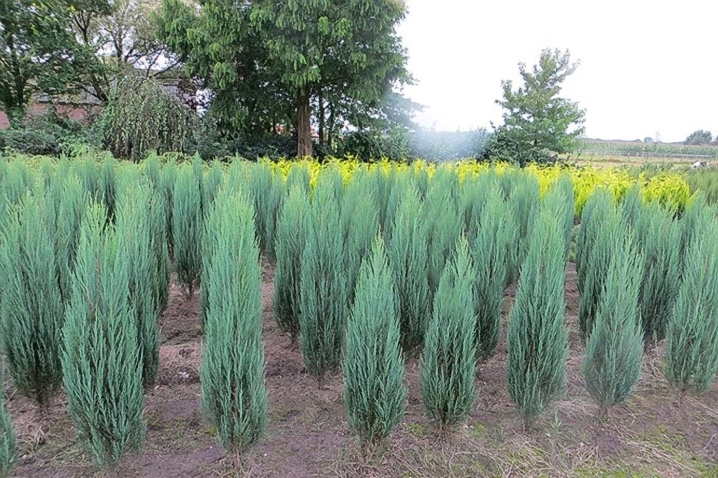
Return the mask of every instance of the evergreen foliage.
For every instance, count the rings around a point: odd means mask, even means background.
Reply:
[[[276,320],[281,330],[289,334],[294,341],[299,335],[300,330],[299,325],[300,310],[299,303],[302,260],[307,231],[306,218],[309,212],[310,204],[306,190],[299,185],[294,185],[290,191],[282,208],[277,224],[276,247],[276,263],[274,285],[274,298],[273,302]]]
[[[630,235],[624,233],[622,237],[613,237],[618,244],[615,253],[611,258],[603,289],[596,312],[592,331],[587,341],[583,367],[585,382],[590,395],[600,405],[600,416],[604,416],[608,408],[625,400],[640,376],[643,359],[643,337],[639,312],[638,299],[643,263],[637,248]]]
[[[402,418],[406,410],[407,389],[403,382],[404,368],[399,342],[400,337],[398,311],[395,301],[392,273],[388,264],[381,237],[377,236],[372,248],[371,255],[362,265],[356,289],[356,294],[351,317],[348,324],[344,365],[344,399],[349,425],[356,433],[364,444],[375,443],[387,437]]]
[[[559,223],[564,235],[564,242],[566,246],[565,253],[565,260],[568,260],[575,215],[575,207],[573,182],[569,174],[562,174],[554,184],[552,184],[549,190],[542,200],[542,205],[552,210]]]
[[[320,177],[315,189],[311,207],[305,219],[305,244],[302,254],[300,275],[299,318],[301,344],[305,365],[309,374],[317,379],[321,388],[325,374],[339,368],[341,359],[345,325],[349,311],[347,284],[344,267],[344,248],[339,211],[337,207],[334,184],[330,179],[324,180]]]
[[[647,346],[663,339],[670,314],[675,302],[680,284],[681,264],[680,252],[682,231],[678,222],[673,219],[673,214],[656,203],[646,203],[643,208],[637,226],[637,234],[640,240],[644,264],[642,281],[639,300],[644,333],[644,341]]]
[[[498,189],[495,185],[487,194],[487,198],[477,218],[473,221],[475,238],[471,246],[472,255],[476,271],[475,282],[473,290],[474,298],[473,304],[476,316],[475,336],[477,345],[478,359],[485,360],[492,356],[498,343],[504,287],[510,274],[510,254],[515,245],[514,241],[519,231],[509,205],[504,202]]]
[[[565,265],[563,257],[565,247],[558,221],[548,209],[541,214],[530,237],[528,254],[522,267],[514,305],[511,311],[507,337],[507,378],[509,392],[518,413],[524,420],[525,425],[529,425],[564,389],[566,374],[566,361],[568,353],[568,332],[564,325],[564,297]]]
[[[718,228],[714,218],[707,208],[696,220],[696,232],[687,250],[685,258],[684,275],[667,327],[665,354],[665,376],[669,383],[682,392],[702,393],[709,390],[718,372],[718,293]]]
[[[141,351],[143,384],[146,389],[152,386],[159,367],[159,315],[157,282],[158,266],[155,243],[156,233],[153,227],[155,194],[149,184],[136,175],[126,174],[123,180],[117,210],[116,231],[123,239],[122,244],[129,280],[129,301],[137,325],[138,341],[137,345]]]
[[[474,382],[476,363],[476,343],[474,339],[475,325],[473,288],[476,273],[474,269],[466,239],[462,237],[457,247],[455,256],[444,270],[433,303],[433,317],[428,326],[421,361],[421,388],[424,405],[431,417],[438,422],[441,428],[453,425],[464,420],[470,412],[475,399]]]
[[[32,398],[43,408],[47,407],[56,394],[62,382],[61,353],[61,334],[64,318],[64,306],[59,274],[59,262],[56,255],[55,234],[56,216],[52,196],[42,191],[36,191],[37,196],[28,196],[8,212],[3,231],[3,247],[0,256],[4,278],[1,330],[2,346],[13,381],[20,394]]]
[[[141,447],[144,436],[143,406],[143,360],[136,320],[130,300],[130,273],[126,259],[127,246],[124,237],[106,226],[106,210],[95,205],[88,209],[81,233],[73,282],[72,295],[67,308],[63,331],[64,345],[62,360],[64,387],[68,401],[68,410],[80,440],[99,468],[114,468],[119,464],[124,453]]]
[[[621,231],[621,224],[620,217],[612,197],[608,191],[602,190],[595,193],[588,201],[583,211],[581,224],[577,244],[577,262],[578,286],[580,294],[579,305],[579,329],[582,340],[586,342],[591,332],[612,257],[615,253],[615,242]]]
[[[536,222],[539,213],[540,195],[540,188],[537,179],[532,175],[521,172],[514,172],[500,176],[504,188],[509,187],[506,202],[511,205],[516,223],[518,227],[518,232],[515,242],[515,248],[511,256],[512,263],[509,269],[510,273],[507,279],[507,284],[515,280],[522,265],[528,253],[529,239]]]
[[[173,229],[173,248],[177,277],[179,281],[186,289],[190,298],[199,284],[202,265],[201,249],[202,241],[203,216],[201,183],[197,178],[196,172],[193,166],[186,165],[179,169],[173,193],[172,223]]]
[[[410,353],[422,345],[431,309],[428,276],[428,261],[427,256],[428,248],[426,227],[421,223],[422,207],[417,190],[411,185],[404,191],[397,207],[394,223],[387,249],[390,263],[393,271],[399,309],[401,337],[401,343],[405,353]]]
[[[250,168],[249,186],[256,213],[256,227],[262,249],[271,259],[275,259],[275,234],[279,212],[284,195],[284,189],[281,176],[275,175],[267,161],[262,161]]]
[[[219,442],[228,451],[239,454],[244,452],[260,438],[266,426],[268,398],[264,382],[264,350],[261,337],[262,323],[261,310],[261,270],[259,262],[259,250],[254,231],[254,212],[250,204],[240,195],[221,194],[208,214],[204,237],[214,246],[207,252],[213,256],[203,272],[208,292],[208,307],[204,322],[205,339],[200,370],[202,404],[206,417],[216,429]]]

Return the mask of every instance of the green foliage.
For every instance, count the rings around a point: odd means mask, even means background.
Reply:
[[[306,2],[295,0],[280,3],[262,0],[237,6],[213,0],[199,11],[179,0],[165,0],[157,16],[158,34],[171,51],[183,59],[186,71],[192,78],[200,78],[215,94],[211,110],[221,133],[237,133],[242,137],[273,131],[279,123],[298,132],[296,154],[301,157],[312,155],[311,127],[313,117],[319,128],[320,142],[331,145],[342,124],[351,124],[360,129],[382,130],[387,126],[405,121],[407,106],[397,100],[392,87],[410,80],[405,68],[406,57],[394,27],[406,14],[403,4],[394,0],[364,0],[347,3],[320,1]]]
[[[225,178],[224,172],[221,161],[213,160],[209,169],[209,170],[203,180],[202,185],[203,198],[202,202],[203,212],[207,215],[215,198],[219,191],[224,186]],[[202,164],[201,160],[198,156],[193,160],[193,164]]]
[[[529,239],[537,219],[540,201],[540,187],[535,176],[518,171],[500,175],[501,185],[504,191],[507,203],[513,208],[513,213],[518,229],[518,233],[515,239],[515,248],[511,255],[510,273],[507,279],[507,284],[515,279],[528,253]]]
[[[455,256],[444,270],[433,303],[433,317],[428,326],[421,361],[421,387],[424,404],[430,416],[439,423],[442,428],[459,423],[467,417],[471,410],[475,399],[474,382],[476,363],[475,323],[473,289],[476,274],[466,239],[462,238],[457,247]]]
[[[258,246],[255,238],[253,210],[247,201],[239,195],[221,194],[208,215],[204,233],[205,241],[213,245],[207,252],[212,255],[207,269],[203,271],[208,292],[208,307],[204,322],[205,339],[200,371],[202,406],[209,421],[217,429],[217,437],[221,445],[230,452],[243,453],[258,440],[266,427],[268,398],[264,383],[264,350],[261,337],[262,324],[261,287],[261,272]]]
[[[579,328],[581,337],[585,344],[591,333],[603,290],[611,260],[615,253],[616,238],[621,232],[620,216],[610,193],[606,190],[599,190],[590,197],[582,211],[581,227],[578,235],[576,260],[578,280],[578,287],[580,295],[579,306]]]
[[[518,413],[528,426],[564,389],[566,374],[566,362],[568,354],[568,332],[564,325],[564,299],[565,265],[563,258],[565,247],[558,221],[550,210],[543,210],[531,235],[528,255],[522,267],[514,304],[510,314],[507,337],[507,378],[509,392]]]
[[[74,175],[66,175],[58,170],[54,180],[50,187],[57,210],[56,231],[55,237],[56,243],[56,258],[58,262],[59,283],[63,301],[68,301],[71,295],[72,278],[82,222],[87,208],[88,197],[78,178]]]
[[[15,0],[0,2],[0,87],[0,110],[5,111],[11,118],[23,115],[32,97],[42,93],[50,94],[63,93],[69,90],[70,86],[82,73],[93,69],[97,63],[93,54],[78,43],[74,33],[70,30],[71,12],[78,7],[86,9],[93,8],[103,12],[109,12],[110,4],[105,0],[86,0],[82,2],[74,0]]]
[[[406,407],[407,389],[403,382],[404,366],[399,345],[399,321],[393,286],[392,272],[388,264],[381,237],[377,236],[371,251],[371,256],[364,261],[357,283],[355,299],[347,329],[346,346],[346,356],[344,362],[344,399],[349,425],[357,434],[363,443],[375,443],[388,436],[404,415]]]
[[[115,157],[137,161],[145,158],[151,152],[161,153],[168,152],[191,152],[192,135],[197,123],[196,116],[178,98],[163,90],[160,84],[151,79],[139,76],[129,76],[119,81],[116,87],[112,90],[108,104],[103,114],[102,125],[104,145]]]
[[[106,226],[106,215],[103,207],[93,206],[87,212],[79,243],[71,299],[68,303],[63,331],[64,349],[62,356],[62,368],[69,413],[82,444],[99,468],[114,468],[119,464],[124,453],[131,450],[140,450],[144,437],[144,424],[142,416],[144,404],[142,383],[143,379],[142,350],[138,347],[139,337],[136,320],[130,299],[130,276],[127,259],[128,245],[124,237]]]
[[[89,126],[78,121],[58,115],[53,108],[49,108],[47,112],[40,114],[33,113],[20,118],[15,118],[9,127],[5,129],[0,129],[0,151],[5,149],[29,155],[42,155],[57,156],[71,154],[73,147],[83,145],[95,148],[100,147],[101,143],[96,133],[94,125]]]
[[[589,394],[599,404],[602,416],[608,408],[625,400],[640,376],[643,358],[643,337],[639,312],[638,299],[643,263],[637,248],[631,237],[624,234],[613,238],[618,244],[615,253],[611,258],[604,285],[596,312],[593,329],[587,342],[583,366],[584,377]]]
[[[307,193],[301,186],[295,185],[290,190],[282,209],[277,223],[276,246],[276,263],[274,285],[274,298],[273,302],[276,320],[281,330],[290,334],[293,340],[299,336],[300,300],[300,289],[302,261],[307,232],[306,217],[309,213],[310,205]]]
[[[195,289],[199,285],[202,265],[202,257],[201,252],[203,220],[201,176],[199,180],[192,165],[184,165],[179,169],[174,187],[172,198],[172,204],[173,250],[177,275],[179,281],[186,289],[191,298]]]
[[[495,101],[504,109],[503,122],[490,139],[487,154],[492,158],[512,160],[522,165],[535,161],[545,161],[550,154],[571,153],[578,145],[578,139],[584,132],[583,124],[585,113],[577,104],[559,96],[564,82],[577,69],[578,63],[571,63],[569,52],[545,49],[541,54],[538,64],[529,71],[524,63],[519,63],[519,71],[524,84],[514,92],[512,80],[502,80],[503,99]]]
[[[428,244],[426,227],[421,223],[422,207],[417,190],[409,184],[401,195],[397,208],[387,250],[393,273],[399,311],[402,349],[407,354],[422,346],[426,328],[430,314],[430,292],[428,278]]]
[[[157,237],[157,232],[154,227],[156,206],[156,197],[149,184],[137,174],[132,174],[132,170],[127,170],[122,182],[118,205],[116,226],[117,234],[122,236],[127,270],[129,278],[129,301],[137,326],[137,346],[141,351],[143,384],[146,389],[152,386],[159,367],[159,314],[157,280],[159,266],[155,241]]]
[[[710,131],[700,130],[696,130],[689,135],[684,142],[684,144],[689,145],[705,145],[710,143],[713,141],[713,137]]]
[[[307,372],[317,379],[321,388],[325,374],[340,368],[345,325],[349,310],[347,283],[344,267],[344,245],[342,235],[340,217],[333,184],[329,178],[320,177],[316,186],[310,210],[305,217],[303,232],[306,240],[302,254],[300,276],[299,313],[299,325],[302,351]]]
[[[41,407],[46,408],[57,392],[62,382],[61,353],[61,334],[65,311],[59,277],[59,262],[55,247],[55,209],[51,195],[39,190],[35,197],[29,195],[15,208],[10,210],[5,222],[2,241],[3,245],[0,260],[4,272],[1,328],[2,346],[14,384],[19,393],[35,400]]]
[[[409,155],[409,144],[410,138],[408,132],[402,128],[394,128],[389,134],[376,130],[359,131],[350,133],[343,136],[338,144],[335,156],[340,157],[351,156],[365,162],[370,162],[376,160],[387,159],[391,161],[403,161],[407,159]]]
[[[665,376],[669,383],[683,392],[703,393],[709,390],[718,372],[718,282],[718,229],[714,218],[708,208],[697,220],[697,233],[689,246],[685,257],[684,276],[667,326],[665,356]]]
[[[461,234],[464,225],[456,200],[457,176],[450,171],[438,169],[430,184],[422,210],[422,221],[427,229],[428,251],[428,273],[430,296],[430,302],[439,284],[446,263],[453,255],[457,239]]]
[[[378,209],[376,205],[376,183],[366,170],[359,170],[353,177],[351,181],[346,187],[346,191],[342,199],[341,214],[342,228],[345,246],[345,266],[347,282],[348,302],[353,303],[356,285],[362,263],[370,254],[372,245],[380,231]]]
[[[510,273],[510,256],[518,230],[510,206],[503,201],[499,190],[495,186],[487,191],[486,202],[476,218],[472,221],[474,238],[471,249],[476,272],[473,293],[473,305],[476,316],[475,330],[474,334],[477,346],[477,352],[479,360],[485,360],[492,356],[497,346],[500,332],[500,325],[504,286]]]
[[[0,386],[0,477],[8,477],[14,465],[17,454],[17,449],[16,438],[12,423],[11,418],[5,406],[5,401],[4,386]],[[0,360],[0,384],[4,384],[4,363]]]
[[[262,249],[271,259],[275,259],[275,233],[277,226],[278,215],[284,196],[284,189],[281,177],[273,173],[268,161],[262,161],[257,164],[250,166],[248,182],[256,213],[256,227]]]
[[[564,242],[566,246],[565,253],[565,260],[568,260],[569,251],[574,224],[575,206],[573,184],[570,174],[562,174],[556,182],[551,187],[542,200],[542,204],[553,211],[554,215],[558,220],[564,236]]]
[[[682,231],[678,222],[673,219],[673,214],[656,203],[649,203],[644,206],[636,228],[644,261],[643,277],[641,287],[639,301],[646,345],[664,339],[667,324],[680,287],[681,263],[680,252]]]

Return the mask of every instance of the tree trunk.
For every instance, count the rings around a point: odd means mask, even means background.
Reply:
[[[318,95],[318,106],[319,132],[318,130],[319,140],[320,144],[325,142],[325,107],[322,93],[320,88]]]
[[[297,154],[298,158],[311,157],[313,153],[312,149],[311,134],[311,118],[310,95],[307,87],[305,87],[299,91],[297,99],[298,103],[297,108],[298,115],[297,120],[298,149]]]
[[[333,143],[334,137],[335,122],[334,105],[330,100],[329,105],[329,123],[328,127],[329,131],[327,144],[331,147]]]

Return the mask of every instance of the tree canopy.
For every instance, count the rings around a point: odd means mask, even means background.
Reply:
[[[313,124],[318,128],[321,141],[331,142],[332,133],[345,124],[361,128],[364,123],[382,121],[394,122],[397,104],[395,88],[411,81],[405,67],[406,55],[394,27],[405,15],[405,6],[400,0],[354,0],[347,2],[324,0],[274,2],[269,0],[230,2],[219,0],[201,0],[196,4],[188,4],[180,0],[164,0],[156,18],[160,37],[184,64],[189,75],[200,79],[203,86],[212,91],[212,107],[221,129],[252,133],[273,131],[279,125],[296,130],[298,141],[298,156],[310,156],[312,152],[311,132]]]
[[[523,63],[519,63],[519,71],[524,84],[515,90],[512,80],[502,80],[503,98],[495,102],[504,109],[503,124],[497,128],[489,146],[490,154],[508,159],[515,160],[522,164],[532,161],[539,161],[554,153],[562,154],[573,151],[577,144],[577,140],[584,132],[585,111],[579,108],[578,104],[560,96],[564,81],[577,69],[579,63],[572,63],[569,51],[544,49],[540,56],[539,62],[530,69]]]
[[[709,144],[713,139],[711,132],[703,130],[697,130],[692,133],[688,136],[684,142],[687,145],[698,145]]]

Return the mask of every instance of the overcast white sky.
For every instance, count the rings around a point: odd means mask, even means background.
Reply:
[[[409,12],[398,30],[409,53],[408,68],[419,83],[404,90],[410,98],[427,107],[416,119],[422,126],[445,130],[464,130],[490,126],[490,120],[500,124],[501,108],[493,102],[501,96],[500,83],[502,79],[518,79],[518,62],[535,64],[543,47],[569,49],[573,59],[580,60],[581,66],[566,82],[563,94],[586,108],[586,136],[607,139],[631,139],[660,136],[661,141],[681,141],[694,130],[705,128],[718,135],[718,3],[714,0],[606,0],[599,2],[568,0],[517,0],[486,2],[475,0],[406,0]]]

